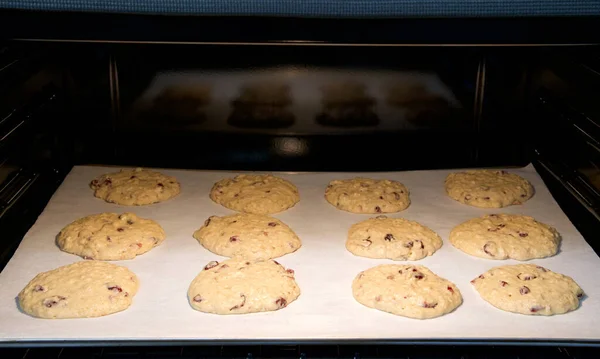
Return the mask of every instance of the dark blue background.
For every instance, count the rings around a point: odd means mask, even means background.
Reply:
[[[35,10],[56,10],[119,13],[210,15],[265,15],[288,16],[342,17],[428,17],[466,16],[470,17],[509,16],[579,16],[600,15],[600,0],[595,0],[0,0],[0,8]]]

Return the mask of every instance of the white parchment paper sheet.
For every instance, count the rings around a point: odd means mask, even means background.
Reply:
[[[223,259],[200,246],[191,234],[211,215],[225,215],[233,212],[212,202],[208,195],[214,182],[233,173],[216,172],[163,170],[181,181],[182,193],[170,201],[145,207],[125,207],[107,203],[94,197],[88,183],[96,176],[116,169],[103,167],[75,167],[54,195],[47,207],[25,237],[11,261],[0,275],[0,341],[43,340],[151,340],[206,339],[258,340],[277,339],[297,340],[312,339],[600,339],[600,260],[563,213],[532,166],[509,170],[530,180],[536,189],[536,195],[523,205],[500,209],[480,209],[455,202],[444,194],[443,182],[449,171],[427,171],[361,174],[367,177],[400,180],[410,189],[412,204],[406,211],[390,215],[418,221],[436,231],[444,240],[444,246],[432,256],[418,262],[455,283],[462,292],[464,303],[455,312],[439,318],[420,321],[392,315],[362,306],[353,299],[350,284],[358,272],[376,265],[394,261],[369,259],[354,256],[345,249],[346,231],[354,223],[370,217],[341,211],[328,204],[322,195],[329,180],[355,177],[350,173],[314,173],[280,174],[298,186],[302,199],[295,207],[275,216],[290,225],[304,242],[297,252],[277,259],[283,265],[294,269],[302,293],[299,299],[281,311],[243,315],[219,316],[195,311],[188,304],[186,295],[189,284],[208,261]],[[107,211],[134,211],[140,216],[155,219],[165,228],[168,237],[162,245],[133,260],[116,262],[133,270],[140,277],[141,287],[132,306],[124,312],[95,319],[49,320],[32,318],[19,311],[15,299],[20,290],[38,273],[78,261],[79,257],[62,252],[55,246],[55,236],[63,226],[83,216]],[[498,212],[528,214],[557,228],[563,237],[560,254],[552,258],[531,261],[575,278],[588,295],[577,312],[551,317],[526,316],[501,311],[484,302],[468,282],[476,276],[494,266],[518,262],[485,260],[469,256],[453,248],[447,239],[452,227],[473,217]]]

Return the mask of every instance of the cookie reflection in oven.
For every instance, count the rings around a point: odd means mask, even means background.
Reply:
[[[405,110],[405,117],[408,122],[419,127],[447,127],[456,125],[455,109],[448,100],[438,94],[433,93],[429,91],[421,84],[402,83],[393,85],[389,90],[387,94],[387,104],[395,108]]]
[[[365,85],[361,83],[350,81],[325,85],[321,88],[322,94],[322,111],[316,116],[316,122],[324,126],[345,127],[371,126],[375,126],[379,123],[379,119],[373,108],[376,102],[374,98],[367,94]]]
[[[181,125],[191,125],[203,123],[206,119],[205,108],[211,101],[211,91],[209,87],[204,85],[188,84],[180,84],[167,87],[156,96],[152,102],[151,108],[146,117],[153,123],[169,124],[174,122]]]
[[[253,84],[247,85],[242,88],[239,97],[232,102],[232,111],[228,119],[228,124],[232,126],[243,128],[272,129],[275,128],[283,128],[291,126],[296,119],[290,109],[292,102],[289,86],[285,84],[275,83],[265,83],[263,84]]]

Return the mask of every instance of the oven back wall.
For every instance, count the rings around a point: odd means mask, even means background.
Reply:
[[[73,113],[78,113],[75,164],[99,163],[120,165],[210,169],[368,171],[503,165],[524,165],[529,163],[527,125],[524,110],[529,69],[537,62],[540,50],[507,47],[499,51],[484,48],[325,46],[156,45],[97,45],[83,53],[79,46],[61,45],[58,51],[69,54],[71,73],[79,87],[73,89],[75,97]],[[107,62],[82,71],[89,55]],[[90,74],[101,81],[90,84]],[[101,108],[100,103],[109,103],[110,108]]]

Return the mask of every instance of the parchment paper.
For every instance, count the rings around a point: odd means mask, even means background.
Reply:
[[[367,177],[400,180],[410,189],[412,204],[407,210],[389,216],[415,220],[435,230],[444,240],[444,246],[433,255],[417,262],[455,283],[462,293],[465,302],[453,313],[432,320],[416,320],[392,315],[362,306],[352,298],[351,283],[358,272],[376,265],[393,261],[356,257],[345,249],[346,232],[353,223],[372,217],[340,211],[326,202],[323,196],[324,190],[330,180],[357,176],[350,173],[317,173],[278,174],[298,185],[302,200],[294,207],[275,216],[290,225],[303,241],[303,246],[296,252],[277,259],[283,265],[294,269],[302,294],[286,308],[277,312],[223,316],[197,312],[189,306],[186,295],[189,284],[208,261],[225,259],[207,251],[191,235],[211,215],[225,215],[233,212],[209,200],[208,194],[214,182],[233,173],[215,172],[163,170],[181,181],[182,193],[171,201],[143,207],[125,207],[107,203],[94,197],[88,183],[96,176],[117,169],[104,167],[75,167],[54,195],[47,207],[27,234],[10,262],[0,275],[0,343],[24,341],[103,340],[215,340],[440,339],[507,339],[600,340],[600,260],[560,209],[532,166],[509,170],[530,180],[537,190],[535,196],[523,205],[499,209],[480,209],[458,203],[444,195],[443,180],[450,171],[428,171],[360,174]],[[59,320],[36,319],[20,312],[15,299],[20,290],[38,273],[78,261],[79,257],[62,252],[55,246],[55,235],[67,224],[83,216],[107,211],[133,211],[140,216],[155,219],[165,228],[168,237],[162,245],[133,260],[114,262],[132,269],[140,277],[141,287],[129,310],[100,318]],[[447,238],[451,228],[464,221],[483,214],[498,212],[528,214],[558,229],[563,238],[560,254],[551,258],[531,261],[553,270],[573,277],[588,295],[579,309],[571,313],[550,317],[518,315],[498,310],[481,299],[468,281],[492,267],[518,262],[486,260],[469,256],[452,247]]]

